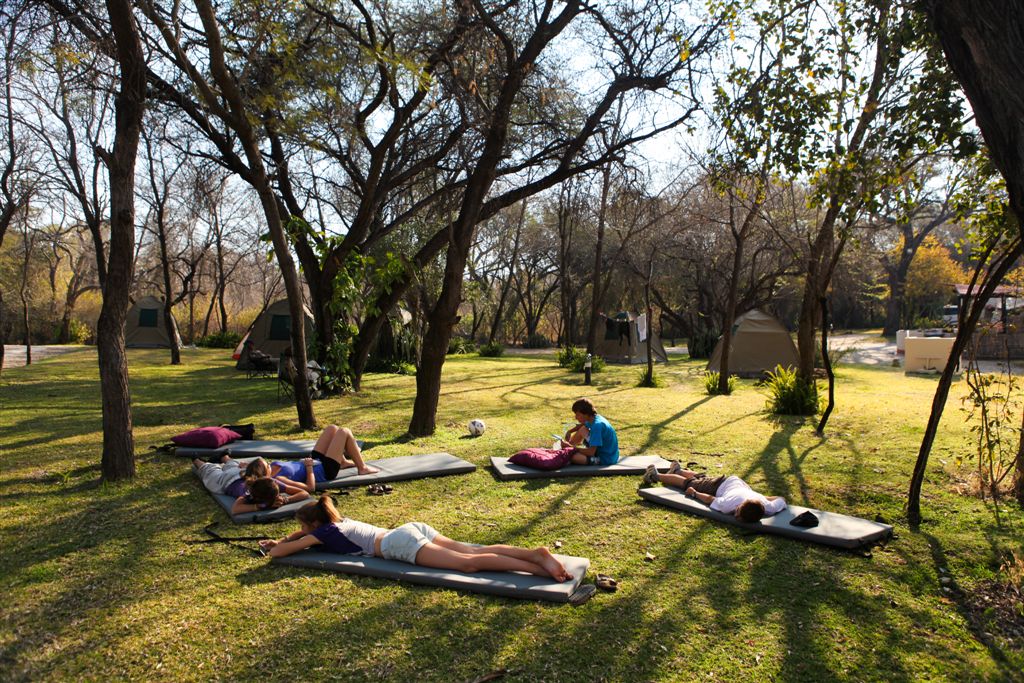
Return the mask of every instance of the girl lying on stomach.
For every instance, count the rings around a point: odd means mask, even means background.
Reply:
[[[325,495],[295,512],[302,529],[279,540],[262,540],[259,545],[273,557],[283,557],[313,546],[322,545],[325,551],[378,557],[428,567],[471,573],[482,571],[517,571],[550,578],[562,583],[573,577],[545,546],[529,549],[505,545],[474,546],[456,541],[441,535],[429,525],[419,522],[407,523],[395,529],[386,529],[340,516],[330,496]]]

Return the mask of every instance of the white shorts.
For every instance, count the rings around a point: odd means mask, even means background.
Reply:
[[[415,559],[418,552],[423,546],[432,541],[439,534],[434,528],[424,523],[418,522],[411,522],[390,531],[382,537],[380,546],[381,556],[385,559],[402,561],[415,565]]]

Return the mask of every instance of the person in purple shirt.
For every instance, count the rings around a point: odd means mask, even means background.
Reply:
[[[562,563],[543,546],[531,549],[505,545],[474,546],[449,539],[428,525],[420,522],[407,523],[395,529],[388,529],[342,517],[329,496],[321,496],[317,502],[305,505],[295,514],[301,529],[279,540],[260,541],[260,547],[272,557],[284,557],[310,547],[322,545],[325,551],[380,557],[422,566],[472,573],[482,571],[517,571],[552,578],[560,583],[573,578]]]
[[[270,479],[272,469],[263,458],[257,458],[247,463],[243,472],[239,462],[224,454],[220,463],[204,462],[198,459],[193,460],[194,468],[206,488],[214,494],[223,494],[235,498],[232,508],[232,514],[237,514],[279,507],[290,502],[295,502],[308,498],[309,494],[304,488],[281,481]]]
[[[360,475],[373,474],[379,472],[378,468],[365,464],[357,441],[349,428],[340,428],[335,425],[328,425],[322,432],[314,446],[311,456],[299,461],[275,461],[270,465],[271,471],[270,475],[280,482],[292,486],[311,492],[315,491],[316,483],[335,479],[341,469],[355,467]]]

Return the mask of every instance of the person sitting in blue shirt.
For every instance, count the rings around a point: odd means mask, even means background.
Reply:
[[[590,399],[583,398],[573,402],[572,409],[578,424],[567,431],[562,442],[562,446],[571,446],[575,449],[571,457],[574,464],[583,465],[600,465],[605,466],[617,463],[619,459],[619,451],[616,431],[604,417],[598,414]]]

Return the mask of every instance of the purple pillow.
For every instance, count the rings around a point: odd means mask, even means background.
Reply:
[[[223,427],[202,427],[185,432],[171,438],[172,442],[179,446],[199,448],[218,448],[241,438],[238,433]]]
[[[569,464],[574,448],[559,449],[539,448],[529,448],[520,451],[509,459],[510,463],[542,470],[555,470]]]

